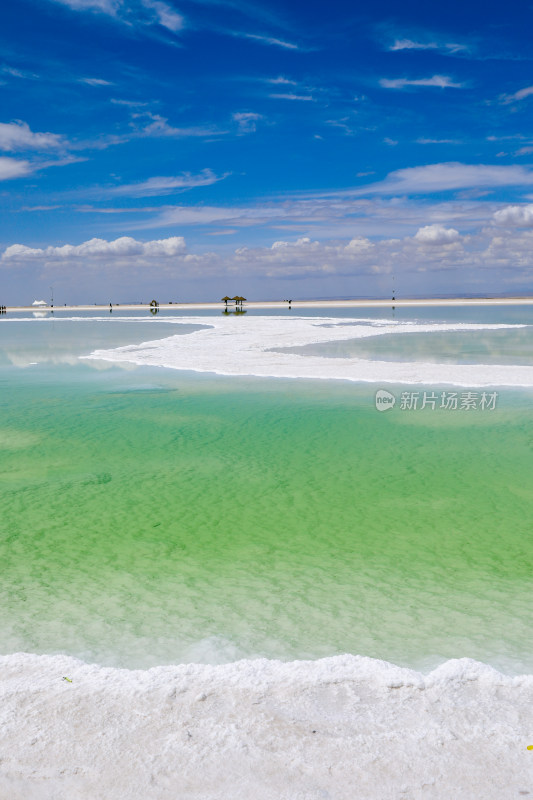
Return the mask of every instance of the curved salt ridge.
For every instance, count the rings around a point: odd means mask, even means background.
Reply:
[[[16,800],[139,800],[305,800],[324,797],[333,800],[442,799],[503,800],[531,792],[533,754],[525,749],[533,740],[530,711],[533,700],[533,676],[507,677],[481,663],[466,659],[448,661],[428,675],[369,658],[345,655],[313,661],[285,663],[262,659],[217,666],[187,664],[134,671],[88,665],[70,657],[17,654],[0,657],[2,763],[0,796]]]
[[[272,348],[284,348],[389,334],[487,330],[527,327],[523,325],[455,324],[425,324],[380,322],[347,318],[257,316],[224,318],[203,317],[172,320],[173,324],[200,324],[211,326],[189,334],[107,350],[96,350],[85,358],[229,375],[248,375],[266,377],[323,379],[336,379],[362,382],[422,384],[448,384],[472,387],[489,386],[533,386],[533,366],[497,365],[458,365],[405,362],[385,362],[351,358],[327,358],[278,352]]]

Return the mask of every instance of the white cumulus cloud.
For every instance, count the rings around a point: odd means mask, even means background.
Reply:
[[[372,249],[376,246],[368,239],[365,237],[359,236],[350,240],[348,244],[344,248],[347,253],[355,254],[366,253]]]
[[[453,281],[469,281],[479,290],[496,276],[501,289],[530,279],[533,262],[533,231],[497,230],[488,227],[467,236],[460,236],[457,230],[434,223],[420,228],[416,234],[400,238],[367,239],[364,235],[347,239],[318,239],[302,236],[254,247],[222,248],[220,252],[205,250],[187,252],[182,236],[143,243],[127,236],[111,242],[96,238],[78,245],[62,245],[35,249],[18,243],[7,248],[1,258],[3,270],[29,268],[48,280],[53,273],[64,276],[70,274],[76,281],[85,279],[98,283],[101,276],[107,278],[112,273],[121,286],[128,286],[132,275],[153,279],[184,277],[202,281],[218,276],[292,279],[343,276],[381,280],[381,287],[389,286],[391,273],[402,276],[403,291],[420,289],[419,276],[448,273]]]
[[[314,248],[318,248],[321,244],[317,241],[313,241],[308,237],[301,237],[294,242],[284,241],[276,241],[271,245],[271,249],[274,250],[284,248]]]
[[[184,237],[171,237],[166,239],[143,242],[138,241],[131,237],[120,237],[113,241],[107,241],[103,239],[94,238],[79,245],[50,246],[46,248],[32,248],[19,244],[12,245],[6,249],[2,255],[2,261],[17,260],[22,261],[38,259],[55,260],[87,258],[98,259],[112,257],[118,258],[140,256],[168,257],[183,254],[186,248]]]
[[[452,244],[459,241],[461,237],[458,231],[453,228],[446,228],[439,224],[433,224],[422,227],[418,230],[414,237],[416,241],[423,244],[440,246],[445,245]]]
[[[524,205],[511,205],[497,211],[493,216],[495,224],[511,227],[533,227],[533,204],[526,204]]]
[[[8,123],[0,123],[0,149],[6,151],[12,152],[30,150],[48,150],[62,147],[65,143],[64,138],[58,134],[48,133],[33,132],[27,123],[19,120]]]
[[[32,171],[32,165],[27,160],[21,160],[5,157],[0,157],[0,180],[9,180],[15,178],[22,177],[31,173]]]

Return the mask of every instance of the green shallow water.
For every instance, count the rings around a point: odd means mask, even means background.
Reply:
[[[425,669],[450,657],[471,656],[509,671],[533,671],[531,644],[533,457],[531,394],[502,391],[495,412],[375,412],[373,387],[318,382],[212,378],[156,369],[129,370],[50,365],[23,370],[8,367],[0,372],[1,420],[0,651],[65,652],[105,664],[138,667],[183,661],[221,661],[260,655],[286,659],[316,657],[351,651]]]

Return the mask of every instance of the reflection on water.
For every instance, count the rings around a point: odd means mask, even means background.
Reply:
[[[117,318],[68,320],[50,318],[48,312],[32,312],[32,317],[45,316],[46,320],[27,319],[13,324],[3,325],[0,340],[0,365],[11,365],[23,367],[45,362],[75,364],[80,356],[87,355],[96,349],[101,349],[140,344],[145,341],[161,339],[169,336],[189,334],[202,326],[182,324],[177,325],[156,321],[147,317],[137,320],[126,320]]]
[[[469,331],[405,333],[398,337],[395,333],[337,342],[324,342],[301,347],[279,348],[276,352],[285,352],[305,356],[318,356],[328,358],[359,358],[368,360],[456,364],[502,364],[531,365],[533,361],[533,325],[522,328]]]

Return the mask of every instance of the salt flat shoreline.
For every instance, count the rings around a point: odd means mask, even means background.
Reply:
[[[480,800],[508,800],[533,790],[530,710],[533,699],[533,676],[508,677],[471,658],[448,661],[427,675],[371,658],[343,655],[311,662],[283,662],[258,659],[217,666],[186,664],[134,671],[89,665],[68,656],[17,654],[0,657],[2,696],[0,707],[0,744],[2,751],[0,798],[12,800],[190,800],[410,800]]]
[[[377,308],[406,307],[441,306],[447,307],[462,306],[480,306],[533,305],[533,297],[480,298],[438,298],[385,300],[381,299],[333,300],[291,300],[293,309],[312,308]],[[110,304],[102,304],[84,305],[80,305],[28,306],[7,306],[7,312],[46,311],[65,311],[69,312],[86,311],[109,311]],[[159,303],[158,308],[168,310],[224,310],[225,306],[222,302],[185,303]],[[238,308],[249,309],[287,309],[288,301],[248,301]],[[148,310],[152,308],[149,303],[127,304],[116,303],[111,305],[113,309],[130,311],[139,310]],[[227,304],[230,311],[235,308],[235,304]]]
[[[234,315],[225,315],[168,317],[173,326],[187,324],[197,325],[199,329],[183,337],[171,335],[163,339],[109,349],[99,349],[79,358],[115,363],[122,363],[225,375],[318,380],[344,380],[369,383],[418,384],[434,385],[443,384],[474,387],[497,386],[533,387],[533,370],[532,366],[467,364],[449,365],[409,361],[387,362],[352,357],[339,359],[308,355],[304,357],[287,349],[325,342],[339,342],[386,334],[398,335],[419,334],[426,332],[473,331],[515,326],[467,323],[421,324],[378,321],[374,324],[359,324],[354,318],[339,316],[304,316],[295,310],[292,315],[261,314],[249,316],[245,324]]]

